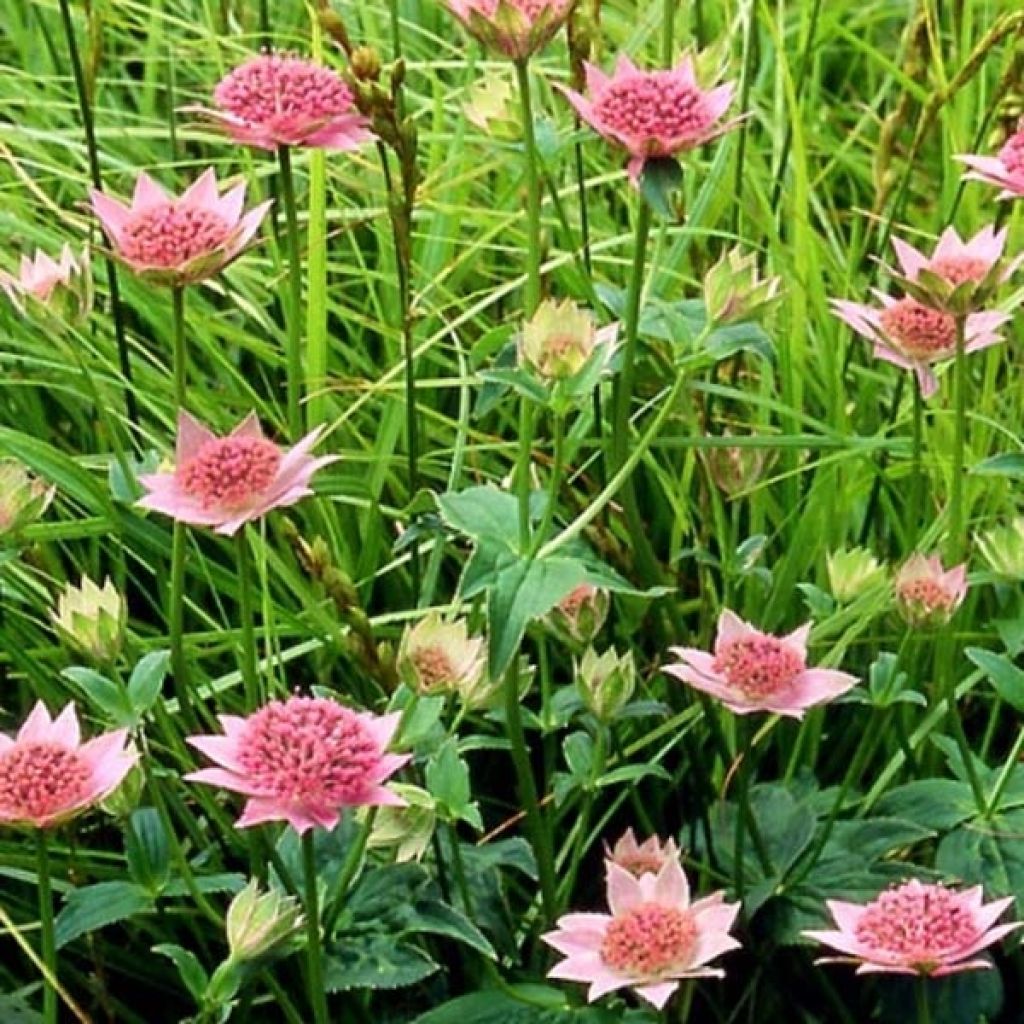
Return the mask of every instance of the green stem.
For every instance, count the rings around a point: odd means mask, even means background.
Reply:
[[[987,819],[998,810],[1002,795],[1020,759],[1022,750],[1024,746],[1024,728],[1021,728],[1011,750],[1004,763],[996,780],[985,808],[984,815]]]
[[[606,737],[607,728],[603,722],[598,724],[591,770],[578,819],[576,838],[570,855],[569,864],[565,874],[561,892],[561,906],[566,906],[571,899],[582,860],[586,852],[590,820],[596,795],[597,780],[605,769],[607,742]]]
[[[555,412],[553,426],[553,449],[552,466],[547,498],[541,522],[533,537],[530,550],[531,556],[535,556],[540,546],[546,539],[554,520],[563,473],[565,429],[564,416]]]
[[[674,24],[676,8],[678,0],[663,0],[662,14],[661,58],[663,66],[668,67],[672,66],[674,46]]]
[[[323,965],[318,894],[318,878],[316,865],[314,841],[314,830],[307,830],[302,837],[306,921],[307,933],[307,957],[309,998],[315,1024],[329,1024],[327,1001],[323,978]]]
[[[399,13],[398,0],[389,0],[389,8],[391,35],[391,39],[393,59],[398,60],[402,57],[401,32]]]
[[[43,978],[43,1016],[44,1024],[57,1024],[58,1016],[58,995],[56,987],[56,975],[57,963],[49,857],[46,831],[40,828],[36,830],[38,898],[39,905],[41,957],[49,975],[49,979]]]
[[[527,245],[526,282],[524,293],[524,315],[527,320],[533,315],[539,303],[541,293],[540,270],[541,251],[540,232],[540,189],[529,77],[528,61],[524,59],[515,62],[522,121],[526,188]]]
[[[965,548],[964,475],[967,394],[968,390],[967,363],[965,347],[966,331],[966,317],[956,316],[956,344],[954,362],[954,435],[951,492],[950,497],[949,530],[947,541],[948,559],[950,564],[956,564],[962,559]]]
[[[251,713],[258,709],[262,701],[258,672],[258,661],[254,620],[254,607],[252,597],[252,567],[247,532],[244,526],[236,536],[236,544],[239,586],[239,596],[242,638],[242,674],[245,697],[245,711]]]
[[[921,526],[924,481],[922,461],[923,441],[923,399],[919,385],[915,385],[913,389],[912,479],[907,528],[907,536],[912,547],[916,544]]]
[[[917,1024],[931,1024],[931,1015],[929,993],[929,979],[923,975],[915,979],[915,989],[917,1012]]]
[[[332,929],[344,905],[345,900],[361,864],[374,824],[377,812],[376,808],[370,807],[357,834],[348,850],[340,871],[328,894],[325,912],[325,927]]]
[[[293,442],[299,441],[303,431],[302,397],[303,393],[302,328],[302,274],[300,242],[290,147],[282,145],[278,148],[282,201],[285,213],[288,254],[288,292],[286,361],[287,383],[287,407],[289,431]]]
[[[530,508],[531,486],[531,466],[535,411],[531,400],[523,396],[520,401],[520,422],[518,436],[518,451],[515,475],[518,503],[518,521],[520,550],[525,553],[531,551],[531,515]]]

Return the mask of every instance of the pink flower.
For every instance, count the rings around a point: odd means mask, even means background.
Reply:
[[[952,313],[932,308],[909,296],[897,300],[876,290],[872,292],[881,304],[880,308],[843,300],[831,300],[833,311],[857,333],[873,343],[875,357],[914,372],[923,397],[930,397],[937,390],[938,382],[931,366],[953,358],[956,352],[956,320]],[[1004,341],[998,329],[1011,319],[1009,314],[997,311],[985,311],[967,314],[965,328],[965,352],[974,352]]]
[[[185,523],[214,527],[217,533],[232,535],[247,522],[260,518],[275,508],[290,506],[312,493],[309,482],[316,471],[336,460],[335,456],[312,457],[309,453],[321,436],[322,428],[315,429],[290,449],[283,449],[265,437],[255,413],[250,413],[227,437],[218,437],[184,411],[179,411],[176,465],[173,471],[140,476],[139,481],[148,491],[137,503],[139,507],[155,510]]]
[[[999,266],[1006,244],[1008,229],[997,231],[990,224],[965,243],[954,228],[949,227],[942,233],[931,257],[927,257],[919,250],[900,239],[892,239],[903,278],[911,282],[919,281],[923,272],[933,275],[954,288],[968,282],[981,283]],[[1019,263],[1018,258],[1000,276],[1004,281]]]
[[[191,736],[188,741],[218,765],[192,773],[185,778],[239,792],[248,798],[237,827],[243,828],[270,821],[285,821],[301,834],[314,827],[334,828],[344,807],[376,805],[404,806],[404,801],[381,784],[410,759],[408,755],[385,754],[398,726],[400,714],[379,716],[355,712],[330,699],[295,696],[283,701],[272,701],[247,718],[225,715],[219,718],[225,734]]]
[[[804,935],[847,955],[816,961],[858,963],[857,973],[901,973],[936,977],[967,970],[991,968],[990,960],[976,958],[976,954],[1021,926],[1019,922],[992,927],[994,923],[1013,901],[1012,896],[984,905],[981,885],[958,893],[940,884],[923,883],[915,879],[888,890],[866,905],[837,901],[826,901],[838,930],[828,931],[804,931]]]
[[[91,312],[93,295],[88,250],[84,248],[77,259],[69,244],[65,242],[58,262],[41,250],[36,251],[34,259],[22,254],[18,276],[14,276],[0,271],[0,288],[5,291],[19,313],[25,313],[27,305],[38,304],[61,319],[80,322]]]
[[[677,989],[682,978],[724,977],[724,971],[706,966],[716,957],[741,945],[729,934],[740,905],[725,903],[723,891],[691,903],[688,882],[677,859],[667,861],[657,874],[646,873],[638,877],[612,861],[607,865],[607,900],[611,913],[570,913],[557,920],[557,930],[544,934],[544,941],[566,957],[547,974],[550,978],[589,983],[588,1001],[593,1002],[605,994],[630,986],[644,999],[660,1010]]]
[[[721,125],[720,120],[732,101],[736,87],[730,82],[708,91],[703,90],[696,81],[692,57],[687,56],[672,70],[642,71],[622,54],[611,77],[592,64],[586,64],[588,98],[570,89],[559,86],[584,121],[605,138],[625,149],[630,155],[629,174],[634,183],[638,182],[647,159],[669,157],[701,145],[722,134],[738,123],[738,118]]]
[[[81,742],[80,729],[74,706],[69,703],[54,720],[40,700],[35,706],[14,739],[0,733],[0,824],[38,828],[51,828],[63,823],[102,800],[115,790],[136,762],[137,754],[126,746],[127,731],[122,729],[100,735],[85,743]]]
[[[642,843],[638,843],[632,828],[627,828],[626,832],[619,838],[611,849],[606,851],[607,861],[616,864],[636,877],[640,877],[646,873],[657,874],[667,863],[679,860],[679,851],[677,845],[671,838],[663,843],[658,836],[651,836]]]
[[[241,254],[255,234],[271,202],[264,202],[242,215],[246,187],[244,182],[220,196],[214,168],[209,168],[178,198],[171,198],[144,171],[138,176],[131,205],[126,206],[95,189],[91,191],[92,206],[119,259],[140,276],[155,283],[177,287],[203,280],[216,274]]]
[[[265,53],[244,63],[227,74],[214,89],[215,110],[189,106],[186,110],[204,115],[239,143],[270,150],[283,146],[298,146],[349,151],[372,139],[368,119],[357,110],[351,89],[335,71],[306,59]]]
[[[447,6],[460,20],[471,34],[487,47],[513,60],[524,60],[545,46],[564,23],[577,0],[446,0]]]
[[[768,712],[800,719],[809,707],[827,702],[851,689],[857,682],[856,677],[837,670],[807,667],[807,640],[811,627],[809,623],[783,637],[762,633],[729,610],[722,610],[713,654],[691,648],[675,647],[670,651],[682,659],[682,663],[666,666],[665,672],[718,699],[735,714]]]
[[[972,169],[963,176],[967,180],[974,180],[1000,187],[1002,190],[997,198],[1002,199],[1024,197],[1024,117],[1018,123],[1016,132],[1006,142],[996,157],[974,154],[959,155],[955,158]]]
[[[965,563],[945,571],[938,556],[925,557],[916,552],[901,568],[897,574],[894,582],[897,604],[901,614],[911,626],[930,626],[947,624],[965,598],[967,591],[967,568]]]

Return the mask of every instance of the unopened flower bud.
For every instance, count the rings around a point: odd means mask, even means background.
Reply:
[[[867,548],[855,547],[851,549],[842,549],[829,553],[826,558],[827,571],[831,593],[839,604],[847,604],[881,581],[885,575],[885,569]]]
[[[926,558],[920,554],[914,554],[900,569],[895,580],[895,593],[898,610],[908,624],[915,627],[935,627],[947,624],[963,601],[967,593],[966,565],[962,564],[945,571],[938,556]]]
[[[58,598],[56,610],[51,613],[52,621],[63,638],[72,648],[96,661],[103,662],[113,661],[120,652],[123,644],[126,618],[126,608],[122,596],[107,578],[102,588],[87,577],[83,577],[79,588],[68,584]]]
[[[746,255],[738,248],[732,248],[708,272],[704,281],[704,301],[708,319],[717,326],[724,326],[735,322],[751,320],[779,299],[781,279],[777,277],[761,279],[758,274],[755,255],[751,254]]]
[[[0,274],[0,286],[8,295],[15,307],[23,314],[48,314],[50,324],[79,324],[89,317],[93,303],[92,279],[88,250],[84,248],[77,257],[66,242],[57,262],[41,250],[37,250],[33,259],[22,256],[18,276]]]
[[[103,812],[117,819],[126,819],[139,807],[146,783],[145,774],[137,762],[125,776],[123,780],[112,793],[103,799],[99,806]],[[130,743],[129,748],[134,749]]]
[[[485,670],[486,662],[483,638],[470,637],[466,620],[460,619],[450,622],[443,621],[439,613],[431,612],[404,633],[399,649],[397,662],[399,674],[405,684],[421,695],[449,694],[473,689],[478,683]]]
[[[744,446],[730,446],[703,449],[702,457],[712,480],[727,497],[731,498],[746,492],[762,477],[767,461],[767,455],[763,449]]]
[[[353,75],[358,79],[365,81],[379,81],[382,66],[379,54],[375,48],[367,46],[360,46],[353,50],[350,56],[350,67]]]
[[[610,597],[607,591],[588,584],[581,584],[572,591],[547,614],[546,623],[558,635],[573,645],[584,646],[592,642],[606,620],[610,605]]]
[[[13,535],[39,519],[51,502],[56,488],[33,476],[22,463],[15,459],[0,459],[0,541],[7,535]]]
[[[419,787],[403,783],[391,783],[389,788],[405,802],[405,806],[385,806],[377,809],[368,843],[369,848],[394,849],[396,862],[419,861],[430,846],[436,823],[436,804],[430,793]]]
[[[593,356],[600,354],[610,357],[618,333],[616,323],[598,330],[592,314],[567,299],[562,301],[546,300],[541,303],[532,317],[524,326],[520,341],[520,358],[541,377],[548,380],[559,380],[571,377],[580,372]]]
[[[612,647],[599,656],[593,648],[588,648],[581,659],[577,671],[577,689],[587,709],[598,719],[605,722],[612,720],[630,700],[635,689],[636,675],[632,651],[620,657]]]
[[[274,888],[262,894],[256,881],[251,881],[232,901],[227,912],[226,927],[230,961],[244,963],[262,960],[289,952],[303,926],[304,921],[299,902]]]
[[[993,573],[1007,580],[1017,581],[1024,580],[1024,517],[1017,517],[1008,524],[994,528],[975,537],[975,541],[982,556]]]
[[[520,138],[522,130],[515,90],[507,76],[492,72],[475,81],[469,88],[463,110],[468,120],[491,138],[509,141]]]

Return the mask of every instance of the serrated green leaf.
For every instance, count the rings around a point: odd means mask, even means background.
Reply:
[[[382,935],[360,937],[358,941],[337,948],[325,957],[324,970],[324,984],[328,992],[346,991],[356,989],[394,989],[416,984],[437,971],[440,966],[422,950],[407,943],[396,943],[393,937]]]
[[[197,1003],[201,1001],[206,990],[209,979],[206,971],[194,953],[175,944],[160,944],[152,948],[154,952],[166,957],[173,962],[183,983],[190,994]]]
[[[81,936],[153,909],[153,902],[149,892],[143,887],[133,882],[109,881],[83,887],[71,891],[55,922],[56,947],[61,948]]]

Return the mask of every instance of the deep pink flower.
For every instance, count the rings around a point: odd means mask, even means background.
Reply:
[[[643,843],[638,843],[632,828],[627,828],[626,832],[618,839],[610,850],[606,849],[606,859],[624,869],[634,876],[639,877],[646,873],[656,874],[669,862],[679,860],[679,850],[675,842],[671,838],[663,843],[658,836],[650,836]]]
[[[214,168],[209,168],[178,198],[169,197],[157,183],[144,172],[139,174],[130,206],[126,206],[95,189],[91,191],[92,206],[100,221],[117,257],[139,276],[159,284],[178,287],[203,280],[216,274],[241,254],[253,237],[271,203],[263,202],[243,215],[246,187],[243,182],[220,196]]]
[[[283,146],[297,146],[338,150],[353,149],[372,139],[368,119],[355,108],[353,93],[338,73],[311,60],[266,53],[249,60],[227,74],[217,85],[214,92],[215,109],[189,107],[184,109],[204,115],[237,142],[268,150]]]
[[[624,54],[618,58],[614,74],[610,77],[594,65],[586,64],[588,97],[559,86],[584,121],[605,138],[625,149],[630,155],[629,176],[636,184],[647,159],[669,157],[701,145],[722,134],[737,124],[739,119],[719,123],[734,97],[735,84],[727,83],[710,90],[703,90],[696,80],[692,58],[688,55],[672,70],[642,71]]]
[[[0,733],[0,824],[38,828],[51,828],[61,824],[104,799],[118,787],[137,760],[137,754],[126,746],[127,731],[122,729],[100,735],[85,743],[81,743],[80,728],[74,706],[68,703],[55,720],[51,718],[42,701],[36,704],[14,739]]]
[[[290,449],[283,449],[265,437],[255,413],[250,413],[227,437],[218,437],[184,411],[179,411],[176,463],[174,471],[142,475],[138,480],[148,491],[137,503],[140,507],[154,510],[189,524],[211,526],[219,533],[232,535],[247,522],[260,518],[275,508],[290,506],[312,493],[309,482],[316,471],[336,460],[335,456],[312,457],[309,453],[321,436],[322,428],[315,429]]]
[[[409,755],[385,754],[398,726],[401,714],[378,716],[368,713],[357,713],[330,699],[295,696],[283,701],[272,701],[248,717],[218,716],[225,734],[191,736],[188,741],[219,766],[194,772],[185,778],[239,792],[248,798],[237,827],[243,828],[269,821],[285,821],[301,834],[314,827],[334,828],[344,807],[376,805],[404,806],[404,801],[382,784],[409,759]]]
[[[1002,189],[997,198],[1002,199],[1024,197],[1024,117],[1018,123],[1016,132],[1010,137],[995,157],[978,154],[957,155],[956,159],[972,168],[963,176],[967,180],[974,180],[993,185]]]
[[[900,612],[908,623],[915,626],[943,625],[948,623],[956,609],[962,604],[967,592],[967,564],[961,564],[945,571],[937,554],[927,558],[916,552],[899,570],[894,581],[895,594]]]
[[[460,20],[471,34],[487,47],[514,60],[526,59],[546,45],[564,23],[577,0],[446,0],[447,6]]]
[[[739,904],[725,904],[723,891],[691,903],[688,883],[678,859],[667,861],[657,874],[645,873],[638,877],[614,862],[607,865],[607,897],[610,913],[569,913],[556,922],[557,930],[544,934],[544,941],[566,957],[547,974],[550,978],[589,983],[588,1001],[593,1002],[605,994],[630,986],[644,999],[660,1010],[676,990],[681,979],[724,976],[724,971],[707,966],[714,958],[741,945],[729,933],[739,909]]]
[[[915,879],[888,890],[866,905],[837,901],[826,901],[838,930],[822,931],[804,931],[804,935],[846,955],[817,961],[858,963],[857,973],[902,973],[936,977],[967,970],[991,968],[990,960],[976,958],[976,954],[1022,926],[1019,922],[992,927],[997,919],[1014,902],[1011,896],[985,905],[981,886],[958,892],[939,884],[923,883]]]
[[[851,689],[859,681],[853,676],[837,670],[807,667],[807,640],[811,627],[809,623],[783,637],[762,633],[727,609],[720,615],[713,654],[682,646],[671,648],[671,652],[681,658],[681,663],[667,666],[665,672],[718,699],[735,714],[768,712],[800,719],[809,707],[827,702]]]

